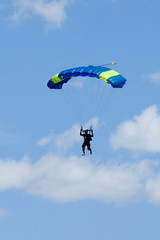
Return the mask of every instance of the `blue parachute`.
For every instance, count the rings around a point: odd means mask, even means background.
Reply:
[[[85,76],[93,78],[97,78],[104,81],[109,84],[114,88],[122,88],[126,82],[126,80],[122,75],[115,71],[109,68],[101,66],[87,66],[89,67],[82,66],[84,67],[80,67],[69,69],[62,71],[51,78],[48,82],[47,86],[51,89],[61,89],[64,83],[66,83],[72,78],[82,76],[80,77],[85,77]]]

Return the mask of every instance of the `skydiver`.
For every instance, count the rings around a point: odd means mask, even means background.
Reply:
[[[93,130],[92,129],[88,130],[83,130],[82,126],[80,130],[80,135],[84,137],[84,143],[82,144],[82,148],[83,154],[81,155],[85,155],[85,148],[87,145],[87,149],[91,152],[89,153],[92,154],[92,151],[90,145],[90,141],[92,141],[92,137],[94,137],[93,132]]]

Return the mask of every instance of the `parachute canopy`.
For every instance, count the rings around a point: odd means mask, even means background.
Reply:
[[[124,85],[126,81],[126,79],[121,75],[117,72],[109,68],[100,66],[89,66],[87,67],[83,66],[81,67],[80,67],[69,69],[62,71],[54,76],[48,81],[47,86],[51,89],[61,89],[64,83],[67,83],[71,78],[76,77],[82,76],[83,77],[87,76],[92,78],[94,77],[104,81],[109,84],[114,88],[122,88]]]

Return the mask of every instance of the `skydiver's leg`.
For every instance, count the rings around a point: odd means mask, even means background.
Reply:
[[[82,150],[85,155],[85,148],[86,144],[84,142],[82,145]]]
[[[91,152],[89,153],[92,154],[92,149],[91,151],[90,143],[88,143],[87,145],[87,149]]]

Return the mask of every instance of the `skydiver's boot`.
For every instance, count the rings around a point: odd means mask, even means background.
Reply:
[[[92,154],[92,150],[90,150],[90,154]]]
[[[81,154],[84,156],[85,154],[86,153]]]

